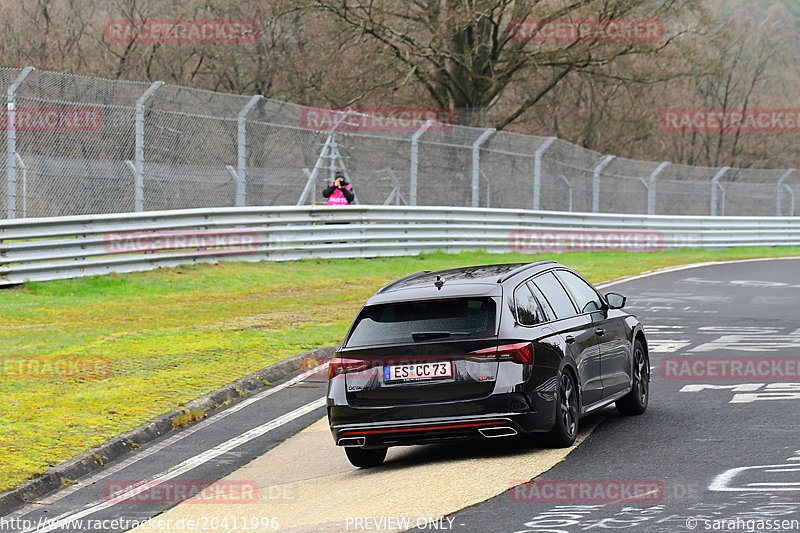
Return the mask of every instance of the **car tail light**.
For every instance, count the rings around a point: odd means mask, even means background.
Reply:
[[[529,343],[522,343],[506,345],[498,347],[498,355],[502,356],[510,356],[513,361],[520,364],[533,364],[534,360],[534,349],[532,343],[528,342]]]
[[[336,357],[330,360],[328,371],[328,378],[329,380],[338,375],[346,373],[358,372],[366,370],[371,367],[369,362],[364,360]]]
[[[534,351],[532,343],[521,343],[505,345],[474,351],[467,354],[466,357],[487,359],[502,358],[509,358],[515,362],[521,364],[533,364],[534,358]]]
[[[498,347],[497,346],[489,348],[475,351],[467,353],[466,357],[472,358],[485,359],[495,359],[498,354]]]

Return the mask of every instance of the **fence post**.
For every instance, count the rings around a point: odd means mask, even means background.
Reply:
[[[246,204],[246,116],[263,96],[259,95],[254,95],[239,113],[237,119],[238,126],[237,129],[237,158],[238,166],[235,202],[235,207],[244,207]]]
[[[19,87],[31,72],[36,69],[30,66],[24,68],[13,83],[9,87],[7,91],[7,187],[8,196],[7,203],[7,219],[16,219],[16,92]]]
[[[609,154],[602,162],[595,167],[593,181],[592,204],[592,212],[596,213],[599,212],[600,183],[600,174],[604,168],[614,160],[617,157]]]
[[[796,170],[791,168],[778,180],[777,187],[776,215],[777,216],[782,216],[782,210],[783,188],[785,180]]]
[[[417,206],[417,184],[418,162],[418,152],[419,138],[436,122],[430,118],[413,135],[411,141],[410,181],[409,205],[413,206]]]
[[[558,177],[566,184],[568,192],[568,211],[572,213],[573,207],[573,187],[567,178],[561,173]]]
[[[787,188],[786,189],[790,196],[790,203],[789,216],[794,216],[795,208],[795,197],[794,193],[791,188],[787,185],[783,185]]]
[[[480,169],[480,147],[486,140],[490,136],[496,132],[496,128],[489,128],[482,133],[475,141],[472,145],[472,207],[479,207],[479,191]]]
[[[711,189],[710,212],[710,216],[716,216],[717,212],[717,189],[719,185],[719,181],[729,169],[731,168],[727,166],[723,166],[711,180]]]
[[[649,176],[649,181],[647,205],[647,215],[655,215],[655,184],[657,176],[671,163],[664,160]]]
[[[534,173],[533,196],[533,210],[539,210],[540,206],[541,174],[541,162],[543,154],[557,139],[556,137],[550,137],[545,140],[543,144],[539,146],[534,154]]]
[[[134,209],[137,213],[143,211],[144,188],[143,183],[144,141],[144,103],[165,83],[162,81],[157,81],[152,83],[148,89],[140,96],[136,103],[135,110],[135,174],[134,197]]]
[[[15,159],[22,171],[22,189],[21,208],[22,218],[27,218],[27,167],[19,154],[15,152]]]

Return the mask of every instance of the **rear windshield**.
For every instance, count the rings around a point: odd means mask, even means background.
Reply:
[[[496,304],[491,298],[465,298],[457,299],[391,304],[367,307],[357,318],[356,325],[347,343],[347,347],[352,347],[379,344],[409,343],[416,342],[411,334],[428,334],[442,332],[452,335],[431,335],[431,338],[453,340],[474,337],[491,336],[495,334],[495,320]]]

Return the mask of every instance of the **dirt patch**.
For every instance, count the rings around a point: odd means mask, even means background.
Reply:
[[[320,307],[303,309],[302,311],[286,309],[281,309],[270,312],[230,318],[207,325],[195,326],[199,330],[208,330],[231,331],[251,329],[262,329],[279,331],[287,328],[308,325],[333,324],[340,321],[344,317],[353,318],[358,311],[361,304],[357,302],[328,303],[324,308]]]

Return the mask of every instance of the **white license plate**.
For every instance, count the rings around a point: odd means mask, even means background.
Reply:
[[[445,362],[436,362],[412,364],[400,365],[384,366],[384,381],[410,381],[440,379],[452,378],[452,363],[449,361]]]

